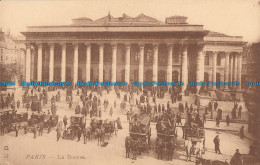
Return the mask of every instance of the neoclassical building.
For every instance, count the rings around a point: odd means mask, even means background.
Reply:
[[[148,16],[141,14],[136,17],[131,17],[124,14],[120,17],[116,18],[109,14],[106,16],[95,21],[85,17],[73,19],[71,25],[57,26],[29,26],[26,31],[21,33],[26,37],[25,43],[26,45],[26,76],[25,81],[70,81],[74,83],[78,81],[105,81],[118,82],[122,81],[129,82],[137,81],[141,82],[145,81],[172,82],[181,81],[185,84],[183,88],[185,90],[189,81],[209,81],[218,82],[241,81],[242,58],[241,54],[243,45],[245,44],[240,36],[230,36],[215,32],[205,30],[202,25],[194,25],[186,23],[187,17],[177,16],[167,17],[164,22]]]

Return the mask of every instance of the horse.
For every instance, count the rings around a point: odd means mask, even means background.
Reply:
[[[197,142],[195,146],[196,156],[198,158],[202,158],[202,152],[204,147],[202,142]]]
[[[186,139],[184,145],[186,151],[187,157],[186,161],[189,161],[187,160],[191,161],[191,154],[192,142],[191,141]]]
[[[175,150],[175,140],[174,139],[170,140],[170,141],[166,143],[166,148],[168,159],[168,160],[172,160],[173,151]]]
[[[156,138],[156,150],[158,154],[158,159],[162,158],[161,159],[164,157],[163,156],[163,140],[159,138]]]
[[[129,136],[128,135],[125,139],[125,144],[126,154],[126,158],[129,158],[129,156],[131,149],[131,144],[132,138]]]
[[[88,127],[84,129],[83,130],[84,144],[86,144],[86,140],[88,139],[89,141],[91,137],[91,129],[92,128]]]
[[[95,136],[98,140],[98,146],[103,140],[104,142],[104,136],[103,138],[104,134],[102,130],[104,129],[103,128],[99,129],[101,128],[96,128],[95,132]]]
[[[132,139],[131,142],[131,148],[133,156],[133,160],[136,160],[137,159],[137,155],[136,157],[137,153],[138,149],[139,151],[139,145],[138,141]]]

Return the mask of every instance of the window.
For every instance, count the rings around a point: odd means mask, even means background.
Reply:
[[[209,65],[209,54],[206,54],[204,60],[204,65]]]
[[[148,49],[147,52],[146,58],[146,62],[152,62],[153,58],[152,54],[153,56],[153,54],[151,49]]]
[[[8,56],[6,56],[6,60],[8,60]]]
[[[139,52],[136,52],[134,55],[134,62],[137,63],[139,62],[140,55]]]
[[[217,66],[221,66],[221,55],[219,54],[217,54]]]
[[[1,61],[3,61],[3,55],[1,55]]]
[[[179,63],[179,54],[173,54],[173,63]]]
[[[3,53],[3,49],[1,49],[1,53]]]

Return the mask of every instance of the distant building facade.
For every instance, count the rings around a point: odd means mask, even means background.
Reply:
[[[11,67],[15,67],[18,72],[19,70],[19,75],[17,75],[19,79],[23,77],[25,69],[25,45],[22,43],[17,41],[16,38],[13,37],[9,34],[11,33],[7,33],[0,31],[0,77],[1,81],[9,81],[11,80],[11,76],[8,70]]]
[[[248,81],[255,82],[260,82],[260,72],[259,74],[260,68],[260,43],[253,43],[253,44],[245,46],[244,48],[243,55],[243,65],[242,80],[244,84]],[[245,85],[245,102],[249,113],[248,130],[249,132],[253,133],[256,137],[260,138],[260,131],[259,133],[260,127],[260,113],[259,109],[260,105],[259,99],[260,101],[260,86],[247,86]]]

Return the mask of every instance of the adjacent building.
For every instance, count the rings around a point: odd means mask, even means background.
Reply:
[[[3,81],[11,81],[12,75],[16,74],[12,71],[17,71],[17,74],[18,78],[22,79],[24,74],[25,54],[25,45],[22,43],[17,41],[17,38],[16,38],[11,35],[10,36],[10,32],[5,33],[5,32],[0,31],[0,80]]]

